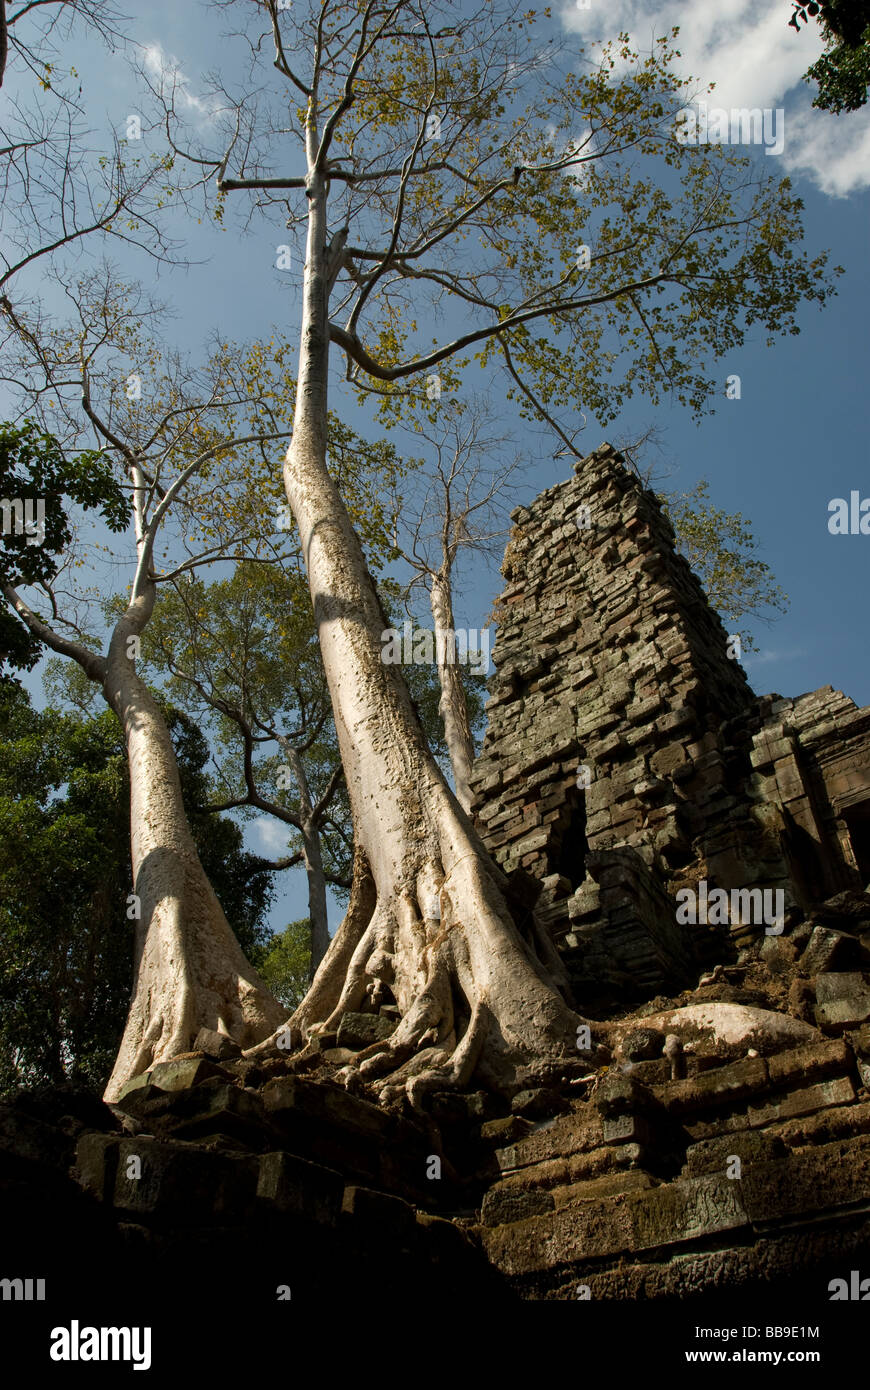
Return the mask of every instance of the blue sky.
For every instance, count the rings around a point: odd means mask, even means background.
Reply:
[[[800,313],[801,334],[767,347],[761,332],[721,364],[722,400],[715,415],[697,424],[687,410],[635,401],[607,430],[590,417],[583,440],[589,446],[656,424],[673,469],[663,486],[681,489],[706,476],[714,503],[748,517],[764,558],[791,599],[790,611],[768,628],[756,627],[759,651],[744,662],[756,691],[795,695],[829,683],[861,703],[870,703],[865,608],[870,536],[831,536],[827,530],[829,500],[856,490],[870,498],[870,470],[867,465],[867,324],[870,320],[868,225],[870,217],[870,109],[838,117],[814,109],[801,74],[821,49],[815,25],[798,35],[788,25],[791,0],[724,0],[701,6],[679,0],[591,0],[588,8],[573,4],[554,10],[567,31],[593,40],[626,28],[642,47],[678,23],[685,71],[716,86],[710,105],[783,108],[786,141],[778,162],[804,200],[808,246],[831,248],[833,263],[844,266],[838,295],[824,311],[809,306]],[[231,223],[220,233],[203,222],[190,239],[189,254],[203,264],[161,275],[156,286],[176,308],[173,331],[180,344],[194,349],[212,327],[240,339],[262,334],[275,322],[292,338],[297,323],[296,276],[275,270],[276,231],[259,220],[245,233],[240,257],[238,228]],[[193,115],[209,116],[201,97],[203,74],[220,61],[232,12],[156,0],[132,20],[132,30],[154,71],[174,68],[181,82],[181,99]],[[71,55],[80,67],[94,125],[109,121],[118,131],[135,105],[125,61],[77,44]],[[498,574],[480,567],[468,572],[457,624],[480,626],[498,589]],[[271,919],[276,928],[305,912],[305,880],[300,873],[287,883]],[[567,476],[567,461],[543,460],[528,476],[525,490],[529,497]],[[284,844],[279,826],[263,822],[247,830],[250,847],[277,854]],[[724,378],[732,372],[741,376],[741,400],[725,400]],[[135,257],[125,269],[144,276],[153,273]]]
[[[867,586],[870,537],[829,535],[828,501],[856,489],[870,497],[870,470],[867,465],[867,324],[870,295],[867,234],[870,227],[870,108],[838,117],[811,107],[813,91],[800,77],[823,47],[815,24],[796,33],[787,23],[793,8],[789,0],[722,0],[706,5],[642,0],[590,0],[589,6],[568,5],[561,11],[568,27],[585,37],[599,38],[619,27],[641,44],[679,24],[684,70],[702,83],[715,83],[709,106],[779,108],[785,112],[785,147],[778,159],[804,201],[807,246],[830,248],[832,263],[844,266],[838,296],[822,311],[806,308],[800,318],[801,334],[766,347],[760,333],[722,366],[723,378],[732,371],[741,375],[742,399],[722,402],[715,416],[697,425],[682,411],[632,409],[636,421],[651,420],[667,431],[667,447],[680,469],[665,486],[684,486],[705,475],[717,505],[742,512],[751,522],[763,558],[791,599],[790,611],[770,628],[757,627],[758,653],[744,662],[755,689],[792,695],[830,683],[862,704],[870,702],[870,667],[862,611]]]

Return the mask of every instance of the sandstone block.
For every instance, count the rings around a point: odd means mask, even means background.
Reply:
[[[517,1222],[555,1209],[554,1199],[551,1193],[539,1190],[525,1191],[497,1187],[489,1190],[484,1196],[481,1213],[481,1219],[484,1226],[492,1227]]]
[[[819,975],[816,984],[816,1021],[823,1027],[854,1027],[870,1019],[870,984],[863,974],[856,972],[841,973],[835,972]]]
[[[257,1188],[257,1199],[272,1205],[280,1212],[328,1226],[336,1225],[341,1211],[344,1195],[344,1178],[337,1172],[283,1152],[270,1152],[260,1158]]]
[[[818,925],[813,928],[809,942],[799,961],[799,967],[805,975],[813,976],[824,972],[837,971],[838,961],[843,961],[854,944],[853,940],[842,933],[823,926]]]
[[[336,1038],[336,1047],[358,1051],[376,1042],[386,1039],[394,1032],[397,1025],[396,1021],[378,1015],[347,1012],[342,1015]]]
[[[811,1113],[829,1106],[848,1105],[855,1099],[854,1087],[850,1078],[842,1077],[793,1092],[779,1099],[748,1108],[750,1125],[761,1126]]]

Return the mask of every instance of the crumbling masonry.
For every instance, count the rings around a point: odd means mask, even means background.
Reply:
[[[473,778],[474,808],[488,846],[507,870],[523,869],[541,881],[539,909],[562,949],[582,1005],[646,998],[697,978],[698,966],[734,958],[738,949],[758,939],[759,924],[733,919],[727,926],[677,925],[675,896],[682,887],[783,890],[787,922],[799,921],[815,903],[870,881],[870,712],[828,687],[793,700],[753,694],[726,633],[685,560],[676,551],[673,531],[658,502],[606,444],[577,465],[576,475],[512,514],[515,525],[506,553],[487,735]]]

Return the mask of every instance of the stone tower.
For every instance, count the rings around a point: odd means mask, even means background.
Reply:
[[[674,533],[654,494],[646,490],[614,449],[606,444],[576,465],[575,476],[512,514],[514,528],[505,554],[487,735],[473,775],[474,813],[488,846],[507,871],[523,870],[540,881],[539,915],[549,924],[583,1001],[639,999],[696,977],[698,968],[764,933],[764,926],[732,911],[725,923],[680,924],[676,895],[682,887],[780,891],[787,914],[835,891],[863,886],[870,796],[870,714],[829,689],[792,701],[755,696],[734,653],[734,646],[685,559],[676,552]]]

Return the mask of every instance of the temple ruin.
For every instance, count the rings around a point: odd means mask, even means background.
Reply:
[[[676,894],[703,881],[711,888],[781,892],[786,924],[796,923],[815,904],[845,890],[862,890],[870,881],[870,712],[829,687],[792,699],[752,693],[733,645],[676,543],[662,506],[607,444],[578,464],[574,478],[541,494],[530,507],[517,509],[503,567],[507,584],[498,601],[499,627],[486,738],[473,775],[476,820],[490,850],[508,872],[523,869],[541,883],[537,908],[564,954],[578,1001],[640,999],[687,984],[701,966],[735,959],[741,947],[757,941],[759,925],[744,921],[679,927],[675,915]]]
[[[474,815],[487,844],[504,869],[518,929],[528,929],[533,907],[560,950],[578,1013],[613,1027],[608,1048],[578,1039],[578,1058],[505,1098],[479,1085],[431,1095],[425,1114],[345,1090],[333,1077],[353,1053],[396,1027],[397,1006],[369,1001],[300,1061],[280,1054],[247,1059],[227,1037],[202,1032],[193,1051],[134,1077],[114,1107],[80,1095],[23,1093],[0,1109],[0,1174],[6,1258],[71,1287],[82,1280],[81,1250],[95,1250],[99,1271],[88,1287],[108,1300],[122,1268],[145,1300],[153,1287],[189,1306],[191,1271],[213,1270],[236,1315],[247,1298],[258,1328],[276,1288],[304,1306],[332,1305],[338,1271],[394,1309],[399,1303],[486,1307],[526,1300],[689,1301],[693,1306],[732,1295],[813,1310],[870,1274],[870,824],[870,712],[829,687],[794,698],[755,695],[656,498],[606,444],[576,466],[575,476],[517,510],[505,560],[487,735],[473,775]]]

